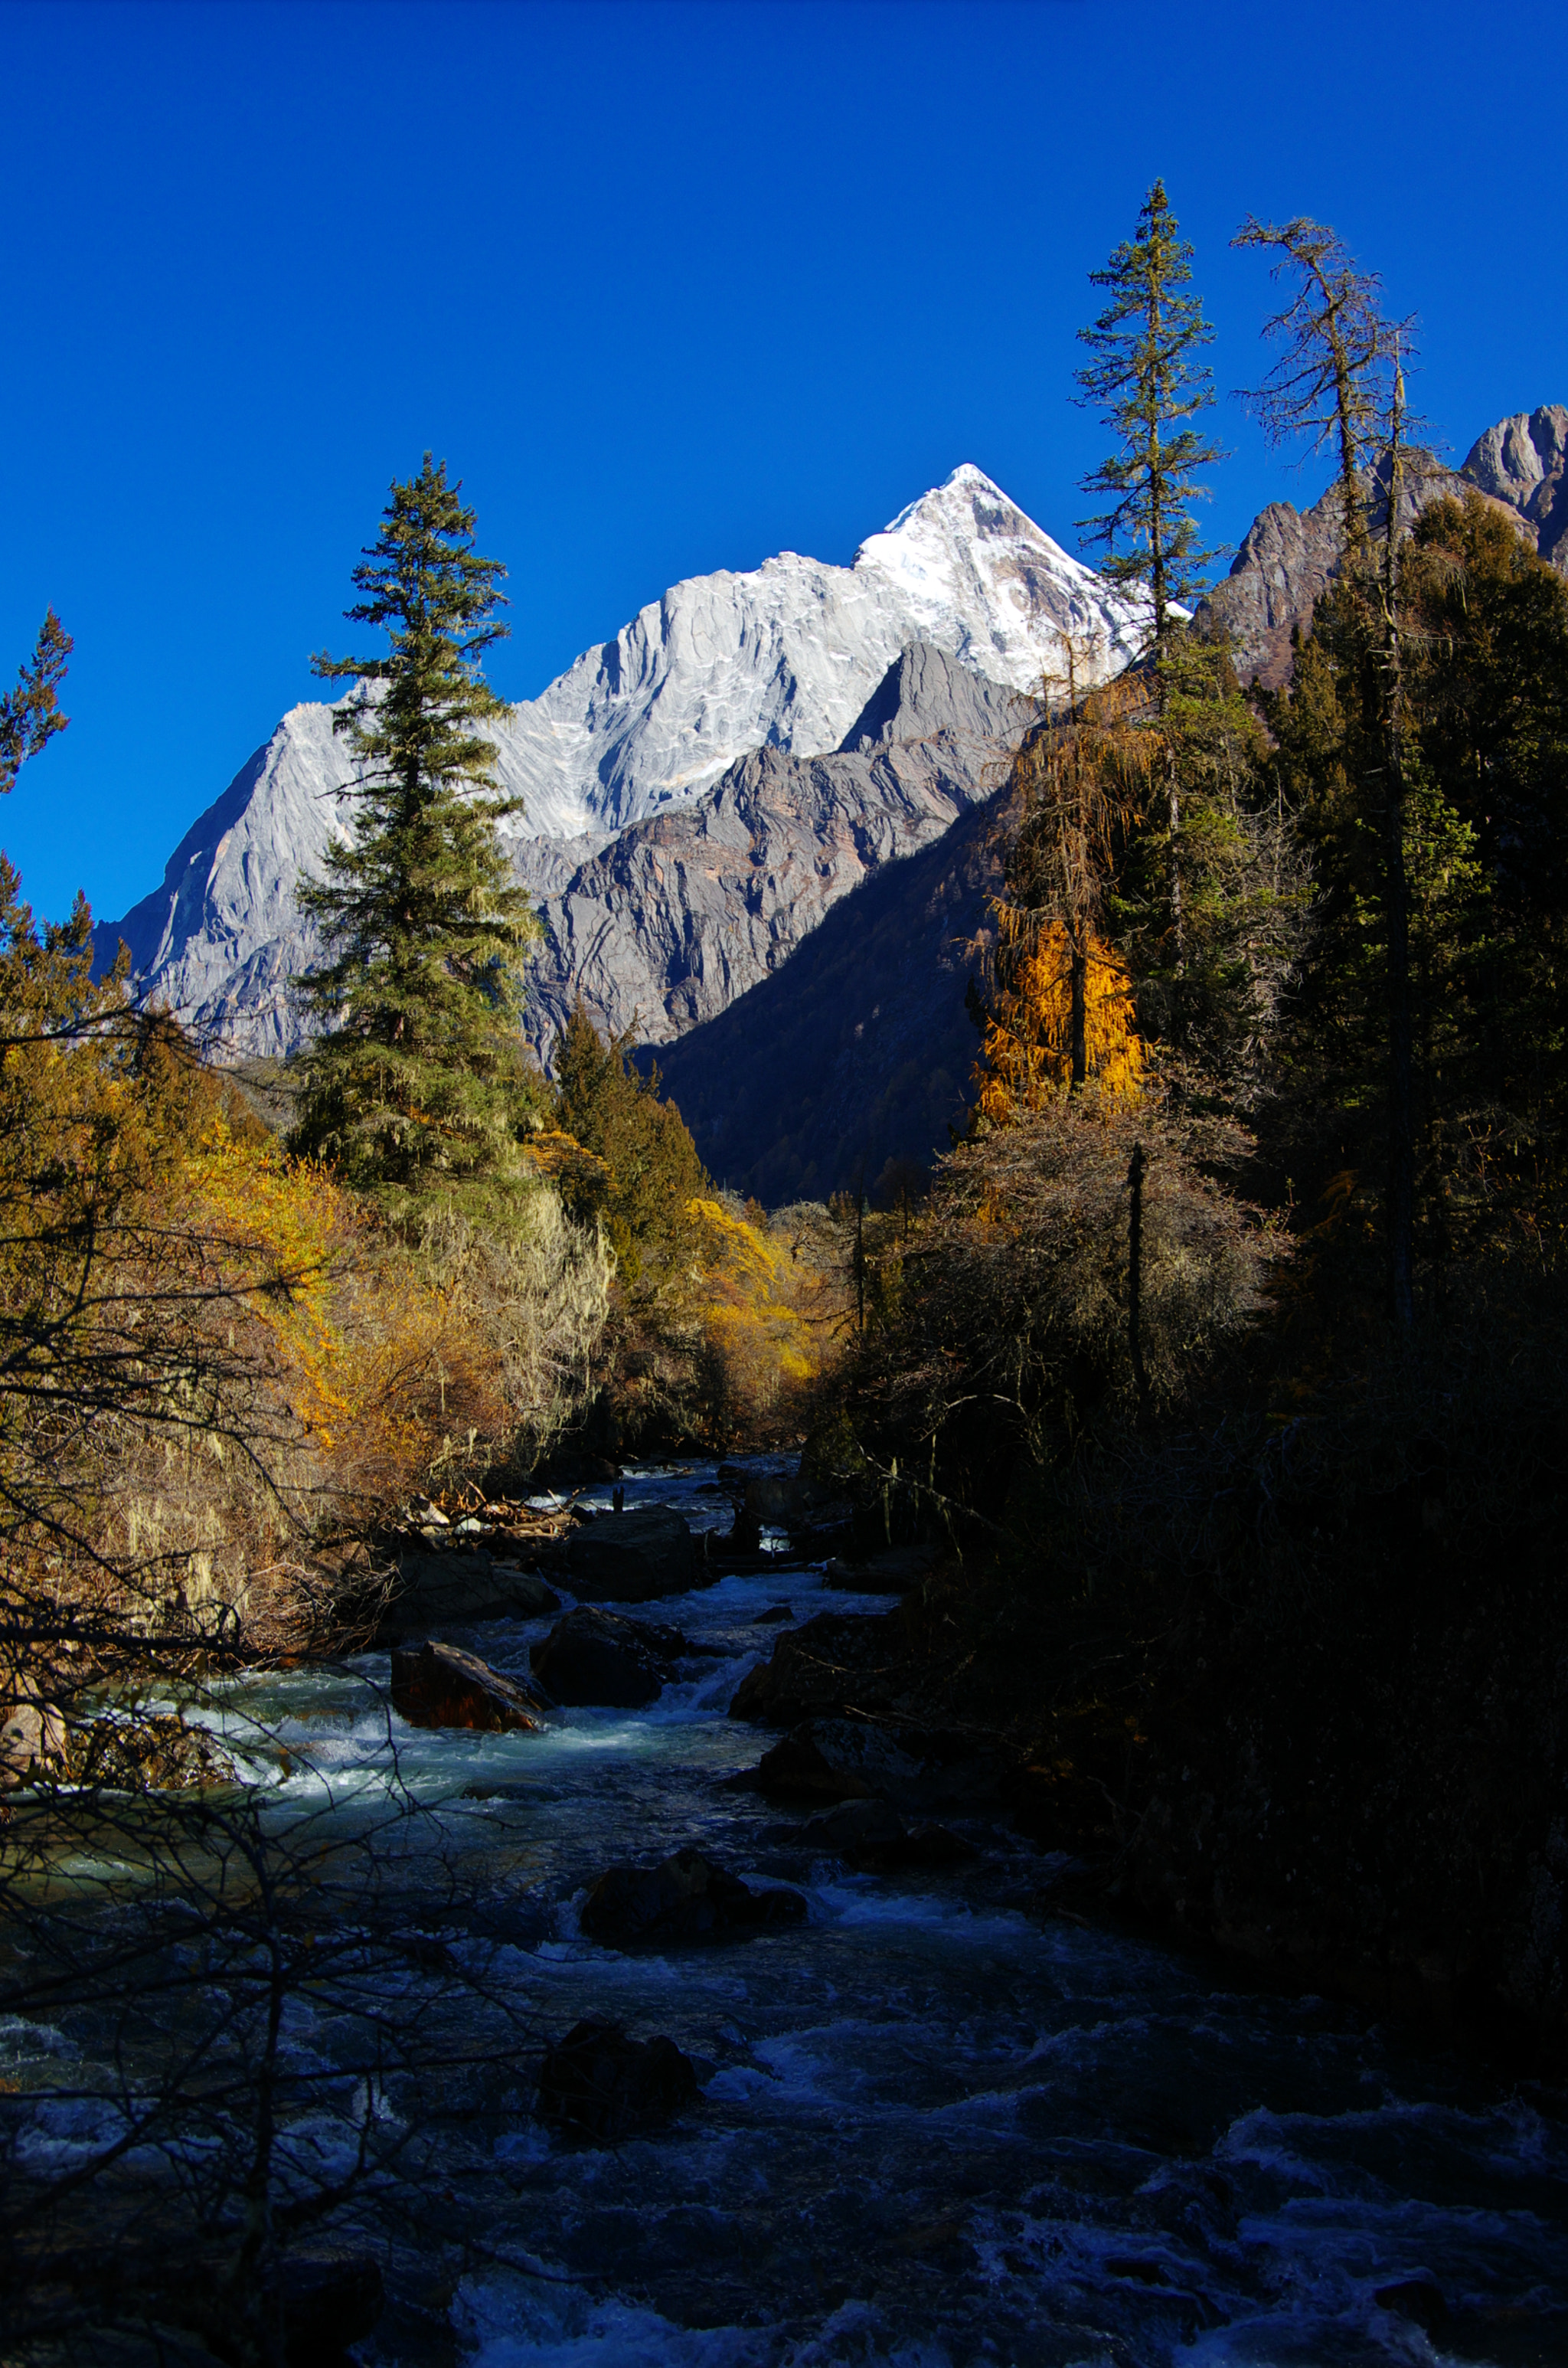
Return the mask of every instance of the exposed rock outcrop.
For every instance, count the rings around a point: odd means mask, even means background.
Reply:
[[[564,1706],[642,1707],[655,1700],[675,1672],[675,1664],[686,1648],[686,1639],[676,1629],[629,1620],[596,1607],[584,1607],[564,1615],[529,1654],[534,1674],[553,1700]]]
[[[1510,507],[1523,521],[1540,555],[1563,573],[1568,573],[1568,408],[1552,404],[1498,422],[1479,438],[1467,456],[1460,475],[1486,495]]]
[[[538,1731],[558,1714],[539,1689],[494,1669],[477,1656],[444,1643],[427,1642],[419,1646],[392,1652],[391,1691],[393,1709],[412,1725],[428,1728],[451,1727],[491,1732]]]
[[[835,904],[886,864],[941,838],[960,814],[993,794],[1034,702],[975,676],[955,658],[920,643],[900,655],[835,754],[799,757],[768,746],[741,759],[703,796],[633,826],[582,864],[560,892],[542,895],[539,906],[548,942],[533,962],[528,1029],[537,1053],[546,1058],[579,992],[600,1021],[621,1031],[636,1022],[642,1042],[660,1045],[712,1019],[785,961]]]
[[[635,2131],[659,2123],[699,2096],[698,2082],[692,2061],[665,2035],[643,2043],[631,2038],[620,2025],[597,2016],[579,2021],[561,2042],[548,2050],[542,2065],[536,2109],[539,2118],[568,2135],[599,2144],[611,2144]]]
[[[1287,502],[1267,505],[1250,527],[1228,574],[1199,612],[1230,631],[1242,678],[1276,689],[1289,677],[1290,629],[1309,630],[1313,606],[1337,571],[1342,541],[1339,490],[1334,485],[1304,514]],[[1403,484],[1401,509],[1406,526],[1433,502],[1474,489],[1506,510],[1528,547],[1566,573],[1568,564],[1568,409],[1550,405],[1498,422],[1479,438],[1457,472],[1426,454],[1414,455]],[[1375,493],[1370,509],[1375,530],[1381,530],[1387,507]]]
[[[722,1013],[658,1053],[665,1090],[678,1105],[711,1174],[772,1206],[875,1181],[890,1156],[926,1163],[950,1145],[949,1126],[962,1126],[978,1039],[965,1007],[965,985],[983,958],[992,927],[989,900],[1001,889],[1003,791],[962,814],[939,841],[881,869],[832,909],[784,963]]]
[[[586,1938],[616,1950],[654,1947],[737,1936],[803,1921],[807,1904],[798,1892],[778,1887],[756,1891],[698,1852],[688,1850],[675,1854],[652,1869],[621,1862],[606,1870],[590,1890],[579,1920]]]

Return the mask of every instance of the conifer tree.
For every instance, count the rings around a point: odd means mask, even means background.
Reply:
[[[1214,336],[1198,297],[1190,293],[1192,246],[1182,239],[1161,179],[1145,197],[1133,238],[1119,245],[1104,270],[1090,273],[1091,283],[1110,292],[1111,301],[1093,324],[1078,333],[1095,358],[1075,374],[1085,400],[1097,406],[1120,445],[1084,483],[1085,490],[1109,497],[1111,507],[1084,523],[1108,550],[1103,571],[1114,583],[1148,586],[1153,645],[1163,655],[1176,623],[1172,608],[1189,599],[1211,554],[1200,549],[1192,507],[1208,495],[1199,474],[1225,456],[1192,423],[1213,404],[1212,372],[1198,359]]]
[[[1281,347],[1279,359],[1250,400],[1274,442],[1305,438],[1311,450],[1330,447],[1336,456],[1344,546],[1340,585],[1331,602],[1343,655],[1358,677],[1362,704],[1374,727],[1360,784],[1362,819],[1381,842],[1380,914],[1384,947],[1388,1173],[1385,1212],[1390,1304],[1396,1322],[1407,1327],[1414,1320],[1415,1140],[1410,939],[1411,889],[1406,852],[1407,736],[1399,553],[1403,481],[1410,429],[1401,355],[1411,330],[1386,318],[1378,277],[1360,270],[1333,229],[1302,217],[1277,226],[1248,219],[1232,243],[1273,254],[1275,275],[1295,290],[1290,303],[1266,324],[1264,335]],[[1381,552],[1372,551],[1368,512],[1377,460],[1383,464]]]
[[[0,699],[0,794],[13,789],[24,761],[39,753],[53,735],[64,728],[69,719],[59,710],[58,692],[74,644],[51,608],[41,627],[31,660],[19,667],[17,689]]]
[[[437,1204],[494,1223],[517,1202],[532,1173],[517,1147],[529,1118],[529,1076],[517,1032],[521,952],[538,928],[498,839],[497,824],[522,805],[498,791],[493,742],[481,730],[510,712],[484,682],[480,661],[507,630],[496,616],[505,568],[473,551],[474,513],[427,453],[417,477],[393,484],[378,539],[353,572],[361,598],[347,617],[387,632],[389,655],[313,660],[318,676],[358,680],[358,692],[334,716],[358,759],[359,780],[342,794],[353,808],[351,838],[328,851],[326,876],[302,888],[301,904],[320,923],[330,958],[299,984],[324,1031],[301,1059],[303,1087],[293,1147],[335,1160],[347,1180],[374,1193],[394,1221],[417,1225]]]
[[[556,1180],[572,1214],[602,1224],[621,1282],[634,1304],[676,1313],[688,1289],[698,1249],[692,1201],[711,1190],[694,1142],[675,1104],[660,1100],[658,1070],[641,1075],[630,1061],[632,1030],[601,1038],[580,996],[557,1042],[553,1112],[556,1127],[588,1157],[562,1159]]]
[[[1108,496],[1110,508],[1084,523],[1108,550],[1103,571],[1114,583],[1146,586],[1155,706],[1162,725],[1167,716],[1169,655],[1181,620],[1176,610],[1191,599],[1211,553],[1200,549],[1193,507],[1209,493],[1199,475],[1224,455],[1193,423],[1213,404],[1212,373],[1199,358],[1214,335],[1191,288],[1192,246],[1182,239],[1161,179],[1145,197],[1134,236],[1118,247],[1104,270],[1090,274],[1092,284],[1109,291],[1111,301],[1091,326],[1078,333],[1094,359],[1075,374],[1085,401],[1096,404],[1119,446],[1084,483],[1085,490]],[[1180,780],[1173,745],[1166,745],[1165,768],[1165,850],[1170,931],[1177,970],[1184,960],[1184,878]]]

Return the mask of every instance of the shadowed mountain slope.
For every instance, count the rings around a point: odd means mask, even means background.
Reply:
[[[580,866],[562,891],[539,899],[547,943],[534,963],[527,1031],[544,1059],[579,992],[597,1022],[659,1046],[712,1020],[737,997],[788,962],[829,911],[881,868],[940,838],[961,814],[993,795],[1034,703],[980,677],[940,651],[919,644],[900,654],[835,754],[801,758],[767,747],[743,758],[702,798],[635,825]]]
[[[998,791],[963,814],[937,843],[884,867],[831,910],[782,965],[713,1019],[657,1053],[666,1091],[679,1107],[714,1178],[773,1206],[875,1180],[890,1156],[925,1162],[949,1146],[949,1128],[962,1123],[978,1040],[964,1002],[1001,876],[1000,820],[1006,793]]]

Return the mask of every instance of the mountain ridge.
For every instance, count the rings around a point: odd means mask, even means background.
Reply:
[[[670,587],[611,640],[590,649],[496,734],[498,782],[528,806],[524,826],[505,835],[519,875],[558,887],[622,830],[702,796],[733,764],[767,746],[795,756],[833,753],[903,650],[925,643],[1006,690],[1034,683],[1056,659],[1063,632],[1099,636],[1108,667],[1131,655],[1138,639],[1140,609],[1062,550],[975,466],[965,462],[862,544],[847,570],[786,552],[743,575],[722,571]],[[184,838],[159,887],[97,935],[102,962],[126,939],[137,981],[225,1053],[284,1053],[303,1039],[287,982],[315,957],[318,941],[293,905],[293,882],[320,868],[328,843],[344,827],[337,795],[355,778],[350,749],[332,730],[332,709],[312,702],[295,708]]]

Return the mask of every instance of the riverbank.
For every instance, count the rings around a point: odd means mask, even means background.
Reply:
[[[792,1730],[729,1715],[752,1670],[776,1661],[823,1664],[817,1622],[861,1638],[860,1678],[899,1674],[881,1640],[902,1629],[922,1645],[890,1707],[922,1717],[932,1757],[950,1771],[989,1740],[962,1720],[951,1577],[899,1604],[827,1586],[821,1566],[739,1574],[620,1615],[676,1624],[696,1651],[639,1710],[579,1708],[537,1734],[417,1729],[388,1713],[386,1652],[237,1679],[217,1721],[222,1747],[249,1763],[266,1834],[301,1877],[276,1930],[290,1984],[275,2089],[282,2132],[273,2170],[280,2231],[309,2248],[314,2203],[338,2185],[330,2241],[380,2265],[386,2307],[357,2358],[378,2368],[599,2368],[611,2359],[699,2368],[792,2368],[846,2361],[962,2368],[998,2356],[1043,2368],[1104,2357],[1139,2367],[1333,2358],[1407,2362],[1439,2308],[1445,2354],[1511,2368],[1555,2358],[1568,2334],[1568,2135],[1552,2098],[1321,1997],[1292,1995],[1074,1896],[1085,1866],[1022,1830],[1006,1769],[995,1801],[949,1799],[938,1821],[973,1853],[932,1863],[859,1863],[809,1826],[815,1804],[755,1790],[757,1762]],[[61,1996],[53,2014],[8,2026],[12,2160],[73,2177],[106,2145],[154,2035],[145,2025],[113,2062],[101,2004]],[[652,1864],[694,1850],[755,1890],[789,1889],[805,1902],[804,1919],[721,1942],[611,1950],[585,1936],[582,1911],[607,1866]],[[535,2116],[546,2054],[585,2017],[611,2018],[635,2041],[667,2040],[693,2066],[697,2095],[660,2123],[596,2146]],[[171,2123],[119,2179],[172,2227],[194,2134]],[[671,1503],[696,1525],[728,1523],[711,1465],[625,1476],[629,1503]],[[520,1679],[560,1614],[471,1624],[450,1639]]]

